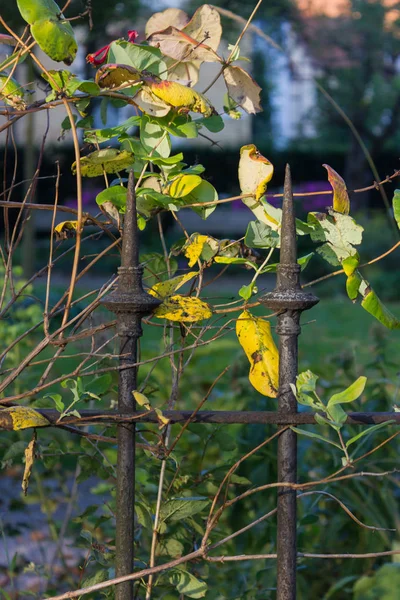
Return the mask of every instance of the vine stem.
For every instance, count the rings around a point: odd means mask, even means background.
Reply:
[[[220,70],[208,86],[203,90],[202,94],[207,93],[211,87],[215,84],[224,71],[229,65],[232,61],[233,56],[243,37],[250,25],[255,15],[263,0],[259,0],[252,12],[241,32],[235,44],[230,53],[228,58],[221,68]]]

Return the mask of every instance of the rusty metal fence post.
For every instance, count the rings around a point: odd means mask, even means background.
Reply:
[[[281,230],[281,246],[280,261],[277,268],[277,283],[275,289],[260,299],[263,305],[278,312],[276,331],[279,337],[279,353],[280,357],[279,382],[278,413],[287,416],[297,413],[297,401],[289,384],[295,384],[298,368],[298,335],[302,332],[299,324],[301,312],[310,308],[318,302],[318,298],[311,294],[302,291],[299,278],[300,268],[297,262],[296,231],[290,168],[286,165]],[[277,600],[296,600],[297,527],[296,490],[284,487],[278,488],[277,507]],[[296,434],[290,429],[285,429],[280,435],[278,441],[278,482],[295,483],[297,478],[297,445]]]
[[[131,366],[137,362],[137,350],[138,340],[142,335],[141,319],[150,314],[160,303],[157,299],[144,292],[142,284],[143,269],[139,264],[139,248],[134,175],[131,170],[128,181],[127,205],[124,223],[122,249],[121,266],[118,270],[118,288],[103,300],[103,305],[117,315],[117,330],[120,340],[119,363],[122,368],[119,372],[118,401],[118,411],[126,415],[132,414],[135,410],[135,402],[132,393],[137,387],[137,368]],[[116,577],[133,573],[134,563],[134,513],[135,491],[135,423],[122,423],[117,426],[117,441],[118,445],[116,499]],[[115,600],[133,600],[133,582],[127,581],[116,586]]]

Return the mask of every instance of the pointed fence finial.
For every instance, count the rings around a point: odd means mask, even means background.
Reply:
[[[301,311],[309,309],[317,303],[318,299],[312,294],[304,292],[301,288],[300,281],[300,267],[297,262],[296,223],[293,198],[290,166],[286,164],[280,236],[280,261],[277,267],[277,282],[274,290],[260,298],[260,302],[264,305],[274,310],[297,310]]]
[[[292,188],[291,173],[289,164],[286,164],[285,175],[283,199],[282,211],[281,234],[281,247],[280,264],[296,264],[297,259],[296,240],[296,232],[294,208]]]

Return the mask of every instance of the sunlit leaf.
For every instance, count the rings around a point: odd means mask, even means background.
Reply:
[[[173,180],[169,187],[168,191],[169,195],[173,198],[181,198],[191,193],[195,188],[201,184],[202,180],[200,176],[196,175],[181,175]]]
[[[198,275],[198,271],[194,271],[183,274],[162,282],[157,283],[148,290],[148,293],[158,298],[163,299],[171,295],[176,291],[181,288],[184,284],[192,279]]]
[[[366,376],[361,376],[347,388],[341,392],[335,394],[329,399],[327,407],[329,408],[337,404],[347,403],[355,400],[363,393],[367,380]]]
[[[161,12],[154,13],[148,20],[145,27],[145,34],[147,38],[154,33],[165,30],[168,27],[172,25],[179,29],[183,29],[190,19],[186,12],[178,8],[169,8]]]
[[[266,193],[267,185],[273,176],[274,168],[271,162],[259,153],[254,143],[241,147],[240,154],[239,169],[238,173],[241,192],[243,194],[250,194],[254,196],[257,201]],[[249,200],[254,204],[254,201]]]
[[[357,252],[353,245],[359,245],[362,240],[363,227],[357,224],[353,218],[338,212],[333,211],[329,211],[329,214],[312,212],[308,213],[308,222],[313,228],[310,234],[312,240],[316,242],[321,241],[326,243],[317,248],[317,252],[323,256],[331,265],[337,266],[350,257],[357,257]]]
[[[203,203],[207,206],[202,207],[200,206],[193,206],[192,210],[199,214],[204,219],[208,218],[216,209],[216,205],[206,205],[209,203],[218,201],[218,193],[212,184],[205,180],[202,180],[200,184],[193,189],[190,193],[181,198],[185,205],[189,205],[199,203]]]
[[[212,310],[208,304],[196,297],[186,297],[178,295],[174,295],[166,300],[155,310],[154,315],[159,318],[164,318],[172,321],[185,322],[195,322],[210,318],[212,315]]]
[[[76,232],[78,228],[78,221],[65,221],[58,224],[54,229],[54,233],[59,241],[60,240],[67,239],[68,237],[72,237],[76,235]]]
[[[333,189],[333,209],[334,211],[348,215],[350,210],[350,202],[347,190],[346,185],[343,179],[333,168],[326,164],[321,165],[327,170],[328,174],[328,180],[331,185]]]
[[[150,90],[146,88],[142,88],[134,97],[134,103],[146,114],[157,117],[162,117],[168,114],[171,110],[171,106],[163,101],[152,94]]]
[[[101,66],[96,72],[95,81],[100,88],[113,88],[121,86],[125,84],[134,84],[141,81],[141,73],[136,69],[128,65],[120,64],[110,64],[112,63]]]
[[[361,303],[362,307],[373,316],[386,327],[392,330],[396,329],[400,329],[400,320],[395,317],[391,312],[381,301],[372,288],[368,288]]]
[[[161,30],[155,31],[150,21],[150,26],[149,31],[153,31],[148,36],[148,41],[150,45],[159,47],[163,54],[177,61],[199,61],[214,62],[220,60],[216,52],[220,42],[222,31],[219,13],[215,8],[209,5],[203,5],[197,9],[192,18],[184,27],[181,26],[184,20],[182,13],[178,17],[178,21],[171,23]],[[171,20],[168,14],[168,18],[164,20],[164,24]],[[157,22],[161,23],[162,21],[159,17]]]
[[[53,60],[59,62],[61,61],[68,65],[72,64],[75,58],[78,48],[72,27],[68,21],[57,16],[34,21],[31,27],[31,33],[41,49]]]
[[[156,122],[152,122],[149,117],[143,116],[140,127],[140,139],[145,150],[155,156],[166,158],[170,155],[171,149],[171,142],[170,137],[166,131]]]
[[[19,430],[36,427],[45,427],[50,424],[47,418],[43,416],[33,408],[21,406],[17,406],[15,407],[8,407],[0,410],[0,428],[8,430]]]
[[[249,311],[244,311],[237,320],[236,327],[236,332],[240,343],[243,348],[250,363],[250,368],[249,379],[254,388],[262,394],[271,397],[277,397],[279,384],[279,357],[278,350],[272,337],[271,328],[269,321],[253,316]]]
[[[187,112],[191,111],[203,114],[208,117],[215,113],[215,110],[206,97],[200,93],[175,81],[159,81],[147,79],[145,86],[154,96],[172,107],[179,109],[180,112]]]
[[[208,240],[208,236],[195,233],[190,238],[186,243],[183,250],[185,255],[189,260],[189,268],[196,264],[200,257],[202,253],[205,244]]]
[[[263,111],[260,103],[260,97],[261,89],[251,76],[246,71],[240,67],[230,65],[225,69],[223,74],[229,95],[237,105],[241,107],[246,113],[253,114]]]
[[[134,156],[132,153],[125,150],[121,151],[113,148],[109,148],[93,152],[80,159],[82,175],[88,177],[94,177],[102,175],[105,173],[117,173],[126,169],[134,163]],[[74,162],[71,168],[74,175],[76,172],[76,162]]]

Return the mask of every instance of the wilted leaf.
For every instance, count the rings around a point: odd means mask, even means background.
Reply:
[[[25,462],[23,478],[22,483],[22,489],[25,496],[27,495],[28,488],[35,457],[36,441],[36,435],[35,433],[32,439],[25,450]]]
[[[147,38],[154,33],[162,31],[172,25],[178,29],[183,29],[188,23],[190,19],[186,12],[177,8],[169,8],[161,12],[154,13],[149,19],[146,24],[145,31],[146,38]]]
[[[53,232],[56,236],[56,239],[59,240],[67,239],[69,237],[74,237],[78,228],[78,221],[65,221],[60,223],[55,227]],[[87,224],[88,220],[82,222],[83,226]]]
[[[149,294],[154,296],[157,298],[163,299],[171,295],[176,291],[181,288],[184,284],[192,279],[198,275],[198,271],[195,271],[180,275],[166,281],[161,282],[157,283],[150,289],[148,291]]]
[[[121,151],[113,148],[109,148],[90,153],[86,156],[80,159],[82,175],[88,177],[94,177],[102,175],[105,173],[117,173],[128,168],[129,166],[133,165],[134,159],[134,154],[125,150]],[[73,174],[76,174],[76,162],[74,162],[71,168]]]
[[[333,209],[334,211],[348,215],[350,210],[350,202],[347,190],[346,185],[343,179],[333,168],[326,164],[321,165],[327,170],[328,174],[328,180],[331,185],[333,189]]]
[[[254,114],[262,111],[262,108],[260,104],[260,97],[261,89],[251,76],[246,71],[240,67],[234,66],[228,66],[223,73],[229,96],[233,99],[233,101],[245,111],[250,114]]]
[[[162,53],[178,61],[203,61],[210,62],[221,61],[216,52],[220,42],[222,31],[219,13],[214,7],[206,4],[198,8],[189,22],[183,28],[182,25],[186,16],[184,12],[178,14],[177,22],[171,22],[171,14],[167,14],[163,24],[170,23],[161,30],[156,31],[150,20],[150,28],[146,27],[146,31],[148,30],[153,32],[148,35],[148,41],[150,45],[159,47]],[[157,17],[157,22],[161,23],[163,18]]]
[[[118,64],[105,64],[96,71],[95,82],[102,88],[111,88],[118,87],[124,84],[134,84],[140,82],[141,78],[141,73],[136,69],[128,65]]]
[[[0,74],[0,99],[6,104],[18,110],[23,110],[26,108],[26,104],[24,100],[24,91],[15,79],[5,74]]]
[[[159,318],[164,318],[172,321],[185,322],[195,322],[210,318],[212,315],[212,311],[209,305],[196,297],[187,297],[176,295],[165,300],[155,311],[153,315]]]
[[[254,388],[262,394],[269,397],[277,397],[279,384],[279,357],[278,350],[272,337],[270,322],[255,316],[245,310],[239,317],[236,324],[236,331],[238,339],[246,354],[251,366],[250,368],[249,379]]]
[[[208,236],[195,233],[191,237],[186,243],[184,247],[184,254],[189,260],[189,267],[191,267],[197,262],[201,255],[205,244],[208,240]]]
[[[0,410],[0,428],[7,430],[16,430],[14,431],[36,427],[44,427],[50,424],[47,418],[43,416],[33,408],[21,406],[14,407],[9,407]]]
[[[168,81],[176,81],[184,85],[188,85],[189,87],[193,87],[198,83],[201,61],[182,62],[178,62],[172,58],[165,57],[165,61],[168,71]]]
[[[136,105],[146,114],[157,117],[162,117],[168,114],[171,110],[171,106],[167,104],[153,95],[150,90],[146,88],[143,88],[135,95],[133,100]]]
[[[31,33],[41,49],[53,60],[60,62],[61,61],[68,65],[72,64],[75,58],[78,48],[72,27],[68,21],[58,16],[36,20],[31,26]]]
[[[273,176],[274,168],[271,162],[259,153],[254,143],[241,147],[240,154],[239,169],[238,173],[241,192],[243,194],[250,194],[254,196],[257,201],[266,193],[267,185]],[[250,203],[254,204],[254,201],[250,200]]]

